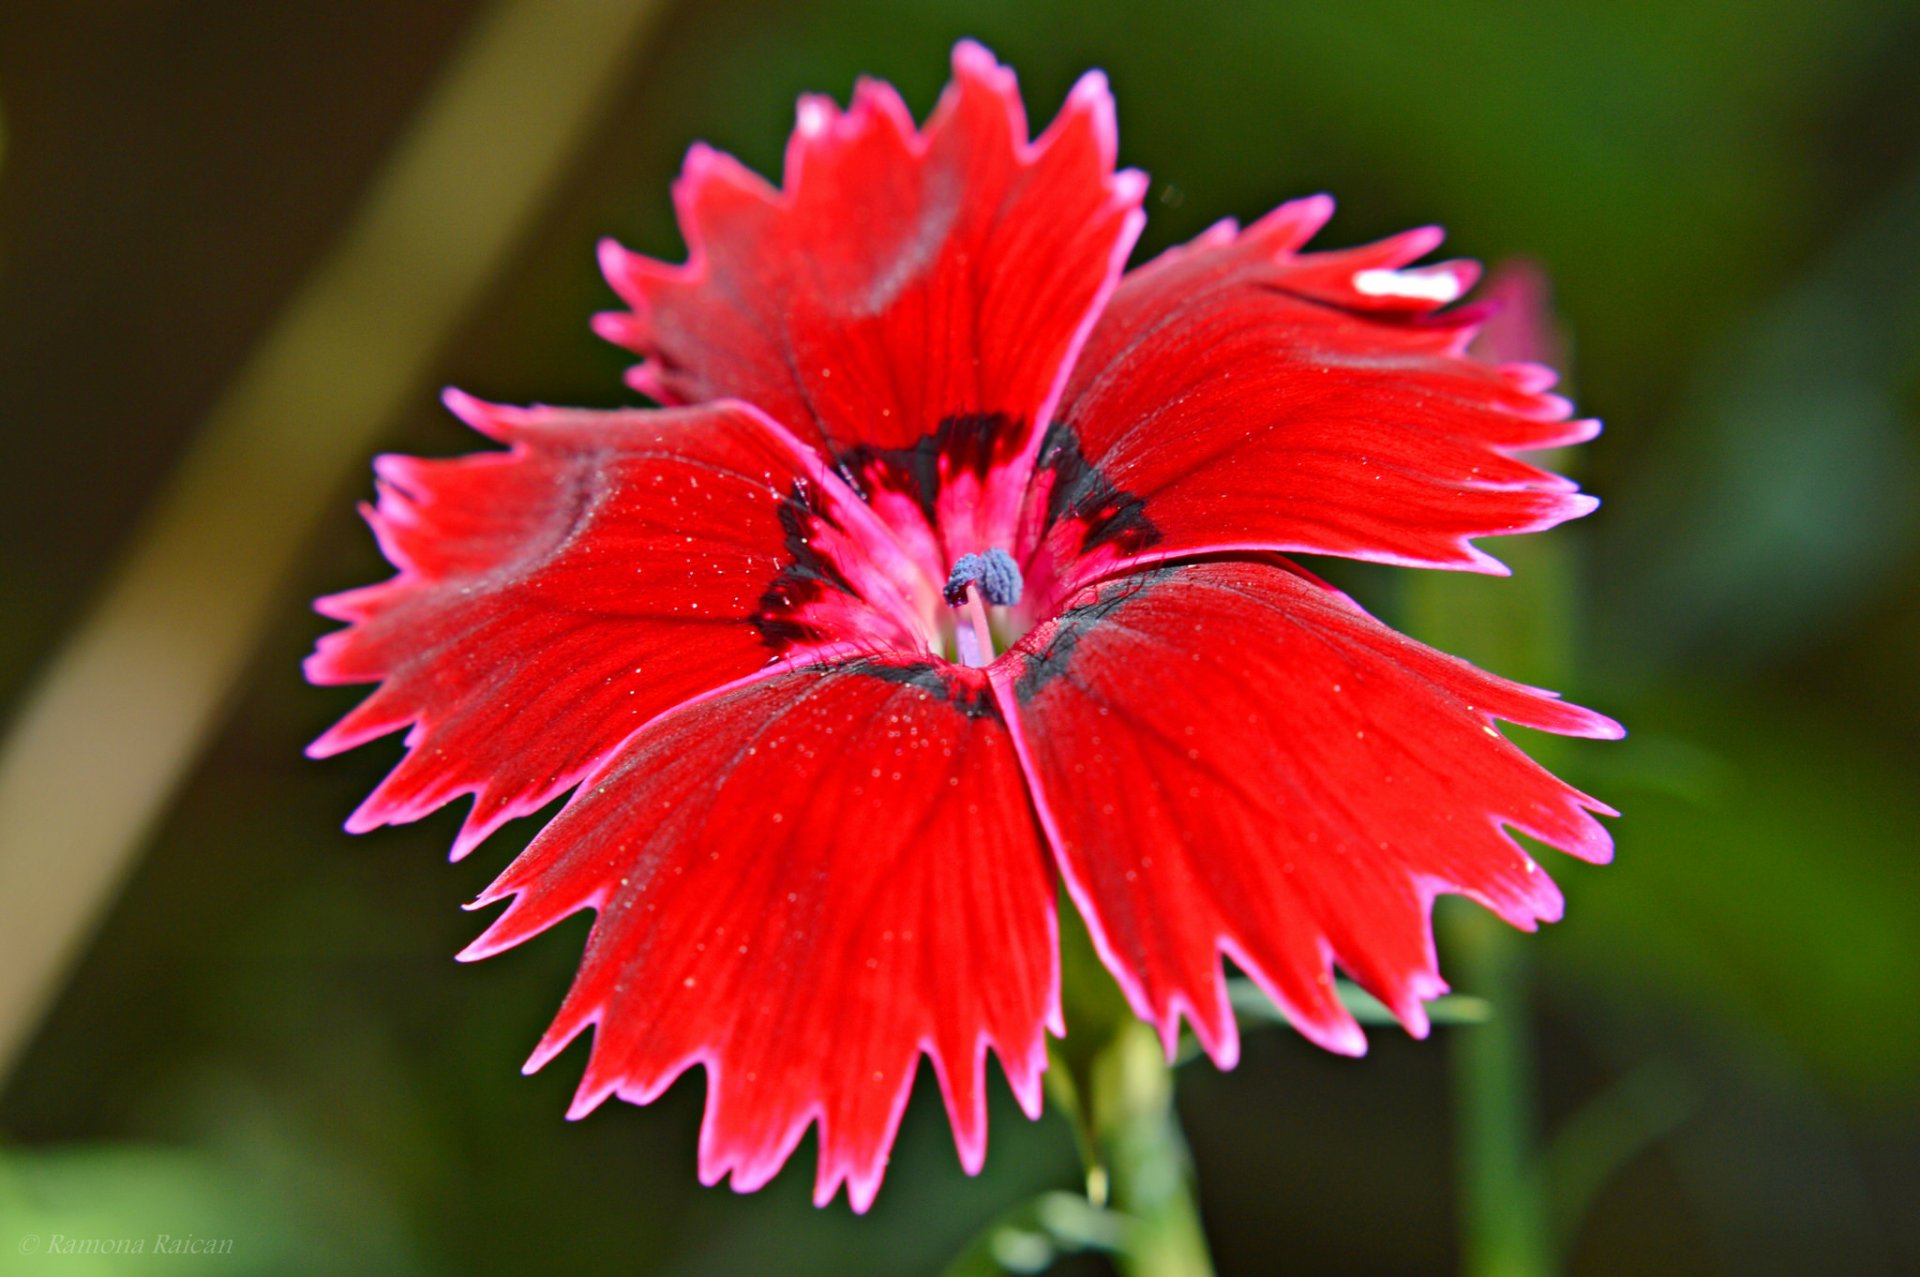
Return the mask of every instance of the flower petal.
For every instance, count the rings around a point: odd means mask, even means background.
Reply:
[[[1482,361],[1516,367],[1533,366],[1541,369],[1541,383],[1546,386],[1554,384],[1550,367],[1566,360],[1568,341],[1554,314],[1551,283],[1544,269],[1532,260],[1517,257],[1496,264],[1480,293],[1478,302],[1485,314],[1470,345],[1469,353]]]
[[[449,405],[478,429],[512,445],[509,450],[438,461],[392,456],[379,459],[380,501],[365,513],[398,575],[385,582],[320,600],[319,610],[351,626],[321,639],[305,670],[316,684],[380,682],[381,686],[309,749],[323,757],[406,727],[409,752],[348,822],[353,832],[417,819],[465,793],[476,798],[454,848],[458,858],[508,818],[532,812],[572,786],[635,729],[668,708],[734,683],[776,673],[781,652],[831,649],[830,639],[912,645],[888,615],[822,578],[793,531],[842,515],[872,518],[819,461],[760,416],[739,406],[613,413],[504,409],[450,393]],[[793,610],[768,601],[790,585],[817,595]]]
[[[1610,811],[1542,770],[1495,730],[1496,718],[1568,735],[1617,736],[1610,720],[1473,668],[1388,630],[1334,589],[1273,563],[1212,563],[1162,569],[1089,588],[1063,617],[1030,633],[993,671],[1004,703],[1017,705],[1016,737],[1070,893],[1138,1014],[1158,1025],[1172,1049],[1182,1014],[1223,1067],[1237,1058],[1237,1039],[1218,959],[1226,954],[1269,993],[1303,1033],[1330,1050],[1360,1054],[1365,1038],[1333,992],[1336,962],[1421,1035],[1427,1028],[1422,1002],[1446,991],[1435,964],[1429,909],[1437,892],[1461,892],[1523,929],[1561,915],[1561,894],[1503,825],[1593,862],[1609,858],[1610,838],[1589,813]]]
[[[701,1179],[749,1190],[770,1179],[817,1120],[820,1156],[815,1198],[824,1205],[844,1180],[856,1211],[871,1203],[923,1052],[932,1060],[966,1169],[977,1172],[985,1151],[984,1055],[994,1050],[1028,1114],[1038,1116],[1046,1024],[1060,1024],[1052,878],[1004,724],[981,672],[919,664],[865,662],[794,671],[665,717],[598,772],[478,902],[513,901],[463,957],[482,957],[518,943],[582,908],[598,912],[574,986],[528,1067],[539,1068],[589,1024],[596,1033],[572,1115],[581,1116],[611,1095],[647,1104],[694,1063],[707,1069],[707,1112],[700,1145]]]
[[[696,146],[674,191],[690,260],[674,267],[605,244],[602,257],[608,280],[633,311],[599,317],[600,334],[647,357],[630,378],[637,389],[665,403],[691,403],[732,396],[750,401],[836,457],[852,448],[907,449],[958,423],[997,421],[1015,453],[1057,397],[1067,364],[1120,271],[1140,224],[1144,178],[1115,171],[1113,106],[1103,77],[1093,72],[1076,84],[1054,125],[1031,143],[1013,74],[977,45],[965,41],[953,52],[953,80],[921,133],[891,86],[863,80],[845,112],[823,97],[804,98],[787,152],[784,190],[776,190],[729,157]]]
[[[1514,453],[1586,440],[1597,424],[1570,421],[1567,401],[1546,392],[1553,376],[1534,364],[1494,366],[1466,356],[1476,311],[1435,312],[1470,287],[1477,271],[1467,262],[1408,267],[1438,242],[1438,231],[1416,231],[1355,250],[1297,253],[1331,213],[1331,201],[1321,197],[1287,204],[1242,233],[1227,223],[1127,274],[1099,320],[1071,376],[1037,474],[1028,545],[1043,541],[1069,587],[1112,569],[1112,559],[1140,562],[1224,549],[1322,553],[1390,563],[1505,572],[1470,539],[1538,530],[1588,512],[1595,503],[1567,481],[1515,458]]]

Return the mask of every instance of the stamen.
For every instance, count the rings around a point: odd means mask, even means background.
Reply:
[[[994,548],[981,553],[970,553],[962,556],[955,563],[943,593],[946,600],[951,606],[961,606],[968,585],[977,584],[987,603],[997,606],[1010,606],[1019,602],[1023,588],[1022,576],[1012,556],[1002,549]]]
[[[1008,606],[1018,603],[1023,592],[1023,581],[1017,564],[1004,549],[994,548],[984,552],[964,554],[955,563],[943,591],[944,598],[951,606],[966,612],[966,622],[956,627],[955,644],[960,663],[976,667],[988,665],[996,655],[986,609],[987,605]]]
[[[964,602],[961,606],[968,623],[957,627],[955,638],[959,663],[969,666],[982,667],[990,664],[994,657],[994,646],[981,589],[976,583],[969,582],[964,587]]]

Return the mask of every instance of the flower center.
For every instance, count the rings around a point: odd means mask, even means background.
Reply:
[[[976,666],[986,666],[1057,605],[1060,585],[1049,551],[1035,549],[1028,488],[1030,461],[1022,460],[1023,434],[1001,414],[949,418],[914,447],[888,450],[857,449],[836,457],[832,473],[800,484],[782,503],[790,559],[779,570],[752,617],[769,646],[787,657],[853,645]]]
[[[959,663],[977,667],[989,664],[996,654],[987,606],[1010,607],[1020,602],[1023,584],[1018,566],[1006,550],[995,547],[981,553],[966,553],[956,561],[942,592],[947,604],[961,613],[954,635],[955,654]]]

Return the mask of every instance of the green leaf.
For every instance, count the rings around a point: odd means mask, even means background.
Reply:
[[[1291,1027],[1284,1014],[1252,980],[1238,976],[1228,981],[1229,1000],[1241,1026],[1248,1029],[1274,1025]],[[1447,994],[1427,1004],[1428,1016],[1434,1025],[1463,1025],[1485,1023],[1492,1015],[1492,1006],[1483,999],[1467,995]],[[1336,992],[1345,1008],[1363,1025],[1393,1025],[1398,1021],[1386,1006],[1359,986],[1347,980],[1337,980]]]
[[[1551,1191],[1554,1224],[1562,1253],[1570,1253],[1579,1225],[1598,1195],[1619,1172],[1680,1125],[1698,1108],[1701,1097],[1698,1085],[1677,1066],[1656,1059],[1642,1064],[1590,1099],[1564,1121],[1546,1148],[1544,1174]]]
[[[996,1277],[1003,1273],[1028,1274],[1043,1272],[1061,1256],[1089,1252],[1113,1253],[1118,1250],[1126,1227],[1122,1215],[1093,1206],[1086,1198],[1067,1192],[1047,1192],[1011,1210],[987,1225],[943,1272],[943,1277]]]

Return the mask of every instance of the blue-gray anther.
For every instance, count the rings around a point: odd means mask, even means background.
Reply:
[[[977,585],[986,603],[997,606],[1009,606],[1017,603],[1021,598],[1023,583],[1019,569],[1012,557],[1005,550],[994,548],[981,553],[970,553],[962,556],[955,564],[943,592],[946,602],[956,607],[964,603],[967,585]]]

